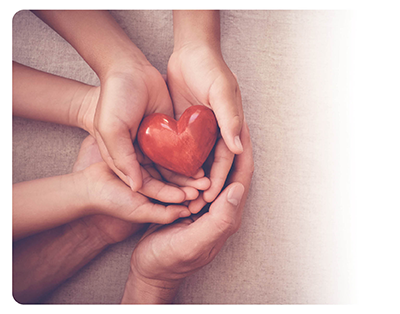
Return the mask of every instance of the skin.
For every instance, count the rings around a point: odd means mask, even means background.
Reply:
[[[240,154],[242,150],[240,135],[243,118],[240,92],[235,75],[230,71],[223,59],[220,46],[219,11],[174,11],[174,51],[168,63],[168,89],[161,75],[148,61],[141,51],[135,46],[107,11],[59,11],[46,10],[33,12],[71,44],[98,75],[100,80],[100,97],[95,105],[92,134],[97,140],[103,159],[116,174],[135,191],[139,190],[143,183],[137,148],[133,145],[140,122],[143,117],[155,112],[160,112],[178,118],[189,105],[202,104],[211,107],[216,115],[223,140],[215,151],[214,166],[210,173],[211,186],[202,196],[198,203],[211,202],[220,192],[233,161],[233,154]],[[192,206],[196,212],[202,206]]]
[[[185,277],[189,276],[202,267],[211,262],[229,237],[239,229],[245,201],[247,197],[254,168],[249,131],[245,123],[241,133],[244,149],[243,153],[235,158],[232,172],[228,179],[227,186],[214,202],[210,205],[209,211],[203,214],[179,220],[171,224],[163,226],[157,225],[151,225],[141,240],[137,245],[132,255],[130,271],[121,303],[172,303],[180,284]]]
[[[122,300],[123,303],[171,303],[182,279],[212,260],[227,238],[239,228],[243,208],[250,184],[253,168],[251,146],[248,136],[244,133],[244,154],[235,160],[233,172],[229,179],[234,187],[240,184],[245,188],[238,206],[228,202],[225,193],[219,198],[219,203],[214,203],[208,214],[193,216],[189,219],[184,219],[164,228],[159,225],[151,225],[132,255],[131,267]],[[73,275],[107,247],[121,241],[148,226],[148,224],[139,224],[104,215],[90,215],[58,227],[36,234],[13,243],[13,296],[19,303],[32,303],[40,301],[44,296]],[[82,144],[73,169],[74,174],[102,161],[95,139],[89,136]],[[201,249],[193,250],[193,238],[197,238],[202,245]],[[175,243],[172,236],[176,232],[185,236]],[[165,264],[166,258],[174,253],[169,265]],[[169,245],[177,245],[173,252],[168,251]],[[230,192],[231,184],[226,191]],[[246,126],[243,132],[248,132]]]
[[[40,301],[44,296],[73,275],[102,251],[111,245],[124,240],[147,226],[147,224],[133,223],[110,216],[97,214],[84,217],[65,224],[22,239],[13,243],[13,295],[16,301],[23,303],[34,303]],[[92,165],[102,161],[95,139],[89,136],[82,144],[76,161],[73,168],[73,173],[80,172]]]
[[[49,202],[28,202],[22,197],[15,197],[23,201],[15,206],[15,240],[42,230],[54,228],[14,243],[14,295],[17,300],[35,300],[71,275],[107,246],[139,230],[144,224],[133,224],[120,219],[140,222],[149,221],[142,211],[132,211],[132,207],[154,206],[143,195],[163,200],[161,190],[184,194],[182,201],[196,198],[186,189],[207,190],[188,206],[192,212],[198,212],[205,203],[214,200],[208,213],[198,217],[180,220],[163,228],[152,224],[132,256],[131,268],[123,298],[123,303],[150,303],[171,302],[182,278],[211,261],[228,237],[237,230],[251,178],[253,166],[250,140],[242,126],[243,116],[239,91],[236,78],[226,66],[219,49],[219,16],[214,12],[174,12],[174,52],[168,64],[168,89],[163,78],[131,41],[106,11],[35,11],[36,15],[48,24],[71,44],[100,77],[100,88],[26,69],[22,66],[13,64],[13,115],[82,127],[94,136],[104,162],[95,163],[63,178],[50,178],[51,182],[43,181],[15,186],[13,193],[34,197],[51,188],[59,187],[48,196]],[[135,145],[136,131],[143,116],[156,112],[179,116],[188,105],[198,103],[211,107],[215,112],[221,131],[221,138],[215,148],[210,169],[206,169],[210,179],[204,178],[201,171],[192,178],[179,176],[149,164]],[[44,222],[33,215],[31,219],[37,219],[32,230],[28,220],[23,221],[23,211],[33,213],[42,210],[50,215]],[[169,265],[162,264],[169,255],[165,241],[181,249],[170,261]],[[91,192],[78,197],[84,202],[71,201],[71,196],[81,193],[83,187],[75,182],[87,183]],[[248,151],[235,159],[232,173],[228,180],[231,184],[215,199],[221,190],[232,164],[235,155]],[[115,204],[115,193],[123,195],[121,204],[107,213],[107,205]],[[189,245],[190,234],[200,241],[200,252]],[[191,63],[204,60],[204,68],[191,68]],[[172,236],[176,232],[188,240],[175,242]],[[171,220],[163,218],[158,214],[156,223],[166,223]],[[165,185],[165,178],[182,188]],[[194,74],[197,69],[202,81],[197,81]],[[72,219],[77,219],[60,227],[52,228]],[[56,215],[57,213],[73,213],[69,216]],[[65,202],[57,202],[60,196],[65,197]],[[165,206],[156,207],[166,213]],[[104,215],[113,213],[116,217],[112,218]],[[153,258],[143,260],[144,254]],[[193,99],[187,98],[190,93],[194,95]],[[96,147],[93,141],[88,147]],[[127,185],[122,185],[117,176]],[[90,202],[100,198],[101,202]],[[50,198],[62,192],[57,198]],[[128,195],[127,184],[131,189]]]
[[[174,50],[169,60],[168,66],[167,81],[175,111],[175,117],[179,118],[186,108],[193,105],[203,105],[213,109],[221,131],[221,136],[218,140],[215,148],[211,167],[207,173],[211,181],[211,186],[193,202],[189,206],[192,213],[197,213],[205,204],[213,201],[221,191],[232,165],[234,155],[242,153],[243,149],[240,137],[243,120],[243,112],[240,91],[236,77],[227,66],[222,56],[220,40],[220,23],[218,11],[180,11],[173,12],[174,24]]]
[[[108,214],[131,221],[142,222],[153,222],[155,216],[151,218],[152,209],[163,209],[168,207],[150,202],[145,196],[167,203],[180,203],[196,198],[199,194],[198,189],[207,189],[210,183],[208,179],[200,175],[197,179],[180,176],[174,176],[171,172],[163,171],[163,178],[152,163],[137,149],[137,159],[140,164],[141,174],[143,184],[139,192],[132,192],[115,174],[104,162],[95,164],[82,171],[66,175],[18,183],[13,186],[13,237],[17,239],[73,220],[85,216],[95,214]],[[99,88],[29,68],[14,62],[13,67],[13,114],[22,117],[65,124],[80,127],[92,134],[95,108],[99,98]],[[170,222],[176,219],[185,212],[189,215],[188,211],[181,206],[167,206],[174,210],[165,212],[169,215],[169,219],[161,214],[160,219],[166,218],[165,222]],[[149,214],[145,215],[139,214],[143,210]],[[116,194],[124,197],[117,198]]]
[[[94,119],[96,107],[100,96],[100,87],[95,87],[72,80],[47,73],[13,62],[13,115],[26,118],[63,124],[82,128],[93,135],[94,133]],[[173,184],[174,188],[169,190],[174,201],[182,199],[182,195],[191,198],[199,193],[195,190],[199,190],[207,189],[211,182],[206,178],[202,178],[205,174],[200,172],[195,179],[182,176],[176,176],[172,173],[162,169],[163,177],[159,172],[160,168],[155,169],[143,155],[137,145],[136,148],[138,161],[142,163],[140,167],[142,177],[146,178],[145,185],[139,191],[142,195],[162,201],[159,197],[159,189],[164,185],[163,180]]]

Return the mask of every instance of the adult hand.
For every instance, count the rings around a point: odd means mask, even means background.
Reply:
[[[212,202],[221,190],[232,165],[234,154],[240,154],[243,149],[240,138],[243,118],[243,113],[240,90],[235,75],[230,71],[223,58],[220,47],[219,34],[219,12],[205,11],[192,12],[179,11],[174,13],[174,33],[175,41],[174,50],[168,64],[167,81],[175,111],[175,118],[179,118],[185,109],[192,105],[204,105],[210,107],[214,112],[220,128],[222,138],[218,139],[215,150],[214,161],[209,174],[212,186],[203,194],[199,203]],[[194,206],[192,212],[197,212],[202,206]]]
[[[183,219],[166,226],[151,225],[133,252],[131,260],[131,269],[122,301],[124,303],[167,303],[171,302],[182,279],[188,276],[211,261],[219,251],[230,235],[236,232],[240,226],[243,209],[248,192],[254,167],[249,133],[246,123],[241,132],[244,151],[241,155],[236,156],[232,172],[226,184],[229,184],[211,205],[208,212],[195,219],[189,218]]]

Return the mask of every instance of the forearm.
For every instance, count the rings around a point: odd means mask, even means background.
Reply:
[[[93,94],[99,92],[95,87],[76,81],[47,73],[13,62],[13,115],[36,120],[51,122],[83,128],[90,132],[91,126],[84,122],[93,120],[94,112],[95,104],[89,103],[96,100]]]
[[[121,302],[123,304],[168,304],[172,303],[175,297],[178,290],[180,284],[180,280],[172,282],[150,282],[142,278],[137,274],[131,270],[128,277],[125,287],[124,293]]]
[[[198,43],[207,45],[212,47],[215,49],[220,50],[220,18],[219,11],[209,11],[191,10],[187,11],[181,10],[173,11],[174,46],[174,49],[178,49],[189,43]]]
[[[89,213],[90,207],[85,194],[86,189],[83,185],[83,181],[80,177],[80,172],[71,174],[46,178],[18,183],[13,185],[13,236],[14,240],[22,238],[27,236],[71,221]]]
[[[80,220],[61,226],[30,237],[22,240],[14,244],[13,251],[13,294],[15,299],[21,303],[29,303],[36,302],[46,294],[73,275],[104,249],[108,245],[96,233],[95,229],[89,227]]]
[[[140,50],[134,44],[114,19],[107,11],[51,10],[44,10],[42,11],[33,11],[36,15],[52,28],[73,46],[82,57],[88,63],[101,79],[109,73],[110,69],[123,71],[133,63],[148,64],[147,60]]]

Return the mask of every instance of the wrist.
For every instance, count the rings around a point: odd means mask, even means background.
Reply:
[[[135,269],[131,268],[125,287],[125,288],[121,303],[128,304],[168,304],[172,303],[175,297],[179,287],[181,280],[171,280],[167,281],[151,279],[145,277],[139,274]]]
[[[220,51],[220,28],[219,11],[182,11],[178,10],[173,12],[174,24],[174,51],[178,50],[188,45],[193,47],[198,46],[206,46],[216,51]]]
[[[72,187],[71,189],[70,196],[73,201],[76,205],[78,212],[76,215],[78,219],[79,218],[84,217],[90,215],[97,214],[97,209],[94,203],[92,195],[90,193],[90,181],[84,172],[86,169],[81,171],[75,172],[68,174],[68,176],[71,176],[70,183]]]
[[[69,125],[72,125],[83,129],[89,133],[94,137],[94,118],[96,109],[100,94],[100,87],[86,85],[78,89],[77,89],[72,98],[68,112]]]
[[[126,48],[120,51],[113,57],[111,61],[105,62],[101,69],[96,72],[99,77],[101,83],[106,80],[110,77],[116,75],[131,75],[147,66],[151,66],[150,62],[147,59],[143,53],[132,43],[132,47]]]

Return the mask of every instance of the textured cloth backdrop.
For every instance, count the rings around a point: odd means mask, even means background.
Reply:
[[[251,132],[254,152],[255,171],[240,230],[230,238],[214,261],[184,281],[175,300],[176,303],[264,304],[269,303],[289,304],[298,303],[345,303],[350,301],[351,273],[348,248],[350,219],[346,203],[345,156],[345,108],[347,100],[346,54],[348,42],[349,13],[341,11],[221,11],[222,50],[227,64],[237,76],[241,89],[245,116]],[[88,133],[80,129],[13,117],[13,183],[70,172],[82,141]],[[13,19],[13,60],[34,68],[94,85],[99,83],[97,76],[68,43],[29,11],[19,11]],[[109,248],[47,297],[45,303],[120,303],[129,268],[130,255],[139,239],[138,235]],[[166,73],[167,62],[173,48],[172,12],[168,11],[111,11],[112,15],[160,73]]]

